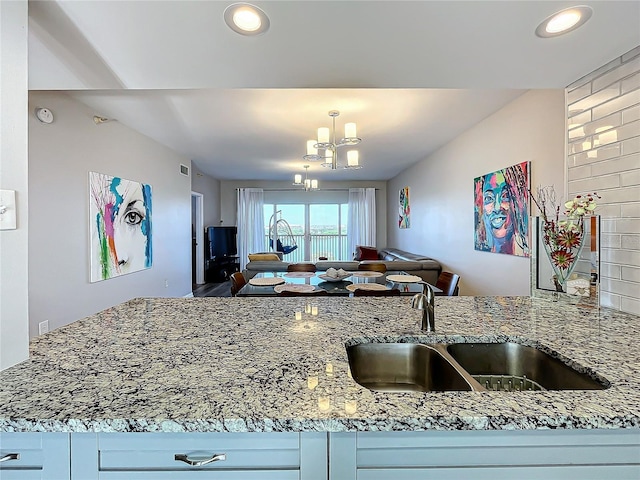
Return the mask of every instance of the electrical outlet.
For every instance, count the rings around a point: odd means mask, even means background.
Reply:
[[[49,324],[48,320],[46,320],[44,321],[39,323],[39,335],[45,334],[45,333],[49,332]]]

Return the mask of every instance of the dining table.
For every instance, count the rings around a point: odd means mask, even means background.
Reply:
[[[325,291],[331,296],[351,296],[356,288],[383,290],[399,289],[401,295],[414,295],[418,293],[422,293],[424,281],[419,277],[408,274],[402,271],[373,272],[367,271],[346,272],[341,278],[332,278],[323,271],[316,272],[261,272],[248,281],[238,292],[236,296],[241,297],[255,297],[278,296],[279,290],[286,289],[310,292],[318,292]],[[433,285],[430,285],[436,295],[442,294],[442,290]]]

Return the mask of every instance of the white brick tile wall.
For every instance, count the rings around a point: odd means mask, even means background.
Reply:
[[[622,81],[621,86],[622,84],[622,92],[623,94],[629,92],[638,88],[640,88],[640,74],[635,74],[629,78]]]
[[[609,101],[592,109],[592,117],[594,120],[608,115],[614,112],[619,111],[637,104],[640,103],[640,90],[636,90],[613,98]]]
[[[622,219],[617,219],[615,227],[617,233],[625,233],[632,234],[640,232],[640,218],[626,218]]]
[[[621,266],[612,264],[601,264],[600,272],[601,276],[610,278],[615,279],[621,279]]]
[[[569,104],[575,103],[579,100],[584,98],[592,93],[591,90],[591,85],[592,84],[588,83],[584,85],[575,89],[567,94],[567,100]]]
[[[633,153],[640,152],[640,137],[636,137],[625,141],[621,142],[621,155],[625,155]]]
[[[640,163],[640,153],[636,153],[628,156],[620,156],[609,161],[598,162],[590,165],[591,170],[594,176],[604,175],[619,172],[623,172],[637,170]]]
[[[621,174],[621,185],[624,186],[636,185],[640,185],[640,171],[633,171],[629,172],[625,172]]]
[[[623,187],[611,190],[597,190],[599,195],[602,197],[600,200],[602,204],[611,203],[636,202],[640,199],[640,187],[636,186],[632,187]],[[577,193],[586,193],[584,192],[574,192]]]
[[[639,106],[635,106],[625,110],[622,113],[622,119],[623,123],[629,123],[633,121],[640,120],[640,104]],[[640,80],[640,75],[639,73],[638,77]]]
[[[621,235],[620,247],[626,249],[633,249],[640,250],[640,236],[636,235]]]
[[[586,193],[595,191],[600,192],[605,189],[615,188],[620,186],[620,175],[616,174],[617,175],[610,175],[595,177],[569,182],[570,191],[578,193]]]
[[[633,313],[640,316],[640,301],[633,298],[627,297],[621,297],[620,300],[620,309],[627,312]]]
[[[640,58],[635,58],[599,77],[592,82],[592,91],[596,92],[624,78],[632,75],[636,72],[640,71]]]
[[[638,46],[626,53],[620,58],[621,62],[626,62],[630,60],[635,57],[640,55],[640,46]]]
[[[640,252],[631,250],[614,249],[602,248],[601,251],[601,261],[615,263],[615,264],[631,266],[640,266]]]
[[[605,89],[591,95],[569,106],[569,115],[572,116],[586,110],[591,109],[595,112],[596,110],[594,107],[602,105],[600,108],[604,111],[606,106],[610,103],[620,101],[620,90],[621,86],[619,82],[615,86],[611,86]],[[609,113],[619,110],[618,108],[609,111]],[[602,113],[599,117],[604,116]]]
[[[621,248],[621,235],[617,234],[609,234],[601,232],[601,247],[608,248]]]
[[[621,272],[621,276],[622,280],[633,282],[640,283],[640,268],[630,267],[622,267]]]
[[[640,314],[640,45],[624,55],[610,62],[567,87],[567,190],[569,198],[579,194],[595,191],[601,196],[597,212],[601,215],[601,305]]]
[[[619,207],[621,207],[620,217],[640,217],[640,201],[637,203],[631,203],[623,204]]]

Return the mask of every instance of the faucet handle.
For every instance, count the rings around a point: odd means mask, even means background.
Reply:
[[[426,304],[428,304],[428,300],[426,295],[423,293],[419,293],[415,295],[414,295],[411,300],[411,307],[415,309],[418,309],[423,310],[426,308]]]

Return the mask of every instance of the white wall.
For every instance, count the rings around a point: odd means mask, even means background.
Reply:
[[[48,319],[51,330],[132,298],[147,296],[183,296],[191,292],[191,178],[178,173],[180,163],[189,165],[189,161],[145,136],[115,121],[97,125],[93,121],[94,111],[63,93],[31,92],[29,96],[29,112],[42,105],[54,111],[55,121],[49,125],[41,123],[30,113],[28,122],[29,132],[29,185],[30,189],[29,222],[29,304],[30,312],[29,329],[31,337],[37,333],[38,323]],[[95,283],[89,283],[88,171],[93,171],[151,184],[152,190],[153,266],[149,269]]]
[[[441,262],[444,269],[460,274],[460,295],[528,295],[530,291],[529,258],[478,251],[474,250],[474,178],[507,166],[531,160],[531,186],[554,184],[559,198],[564,198],[565,103],[563,90],[533,90],[524,94],[413,167],[388,182],[388,229],[389,245],[431,257]],[[399,188],[410,186],[411,227],[401,231],[397,225]]]
[[[28,358],[28,248],[28,196],[27,127],[27,28],[28,10],[26,1],[4,1],[0,2],[0,102],[2,110],[0,117],[0,189],[16,190],[17,214],[17,229],[0,231],[0,371]]]
[[[203,209],[204,227],[221,225],[220,220],[220,181],[204,173],[192,162],[191,165],[191,187],[192,191],[203,194]]]
[[[334,189],[348,191],[349,188],[376,188],[376,199],[377,207],[376,216],[377,238],[377,246],[382,247],[387,246],[387,182],[381,181],[326,182],[321,181],[320,190],[307,192],[302,189],[295,189],[290,182],[244,181],[221,181],[221,218],[224,225],[236,225],[237,219],[237,188],[262,188],[270,190],[282,190],[282,196],[293,203],[304,203],[312,197],[314,202],[329,202],[335,195]]]

